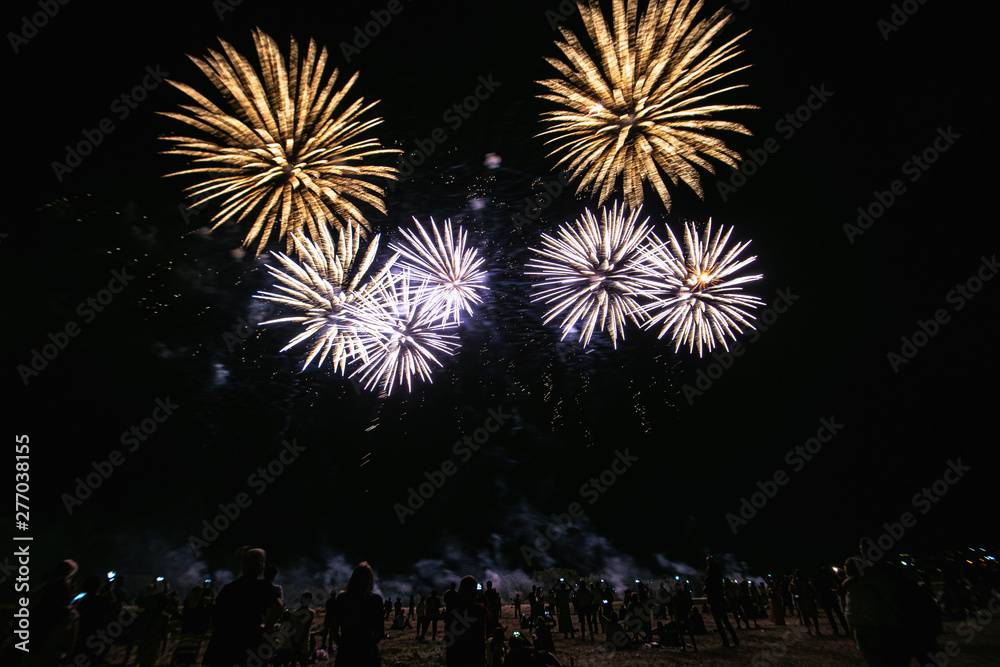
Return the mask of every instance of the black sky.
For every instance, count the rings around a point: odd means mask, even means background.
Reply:
[[[0,250],[9,298],[3,348],[7,372],[6,431],[31,437],[31,532],[43,559],[73,557],[98,570],[115,559],[140,572],[166,550],[190,556],[187,540],[293,439],[307,448],[201,556],[209,569],[224,567],[239,544],[260,544],[277,559],[367,559],[403,575],[414,559],[439,559],[455,568],[533,569],[550,563],[597,570],[619,553],[658,573],[666,560],[695,564],[707,552],[730,552],[757,572],[800,564],[833,564],[909,510],[919,517],[895,548],[906,553],[995,544],[998,279],[989,281],[967,302],[947,295],[1000,251],[992,202],[995,135],[987,110],[997,78],[981,23],[964,10],[929,2],[886,36],[892,3],[866,3],[863,10],[834,4],[733,2],[728,37],[751,30],[743,40],[746,88],[732,97],[761,108],[733,115],[755,133],[727,140],[745,155],[779,147],[736,192],[721,192],[713,175],[704,173],[705,199],[679,189],[670,215],[651,197],[643,212],[677,229],[685,218],[737,226],[765,276],[755,289],[768,304],[792,294],[791,305],[764,330],[741,341],[745,350],[700,396],[685,392],[715,360],[679,353],[647,332],[632,332],[618,350],[599,342],[590,355],[562,346],[525,297],[528,284],[520,269],[537,237],[597,201],[562,193],[536,223],[515,231],[512,216],[557,173],[538,132],[540,79],[554,75],[556,3],[403,3],[403,9],[348,63],[341,48],[386,2],[243,2],[219,16],[220,2],[67,4],[15,53],[8,40],[7,205]],[[195,181],[161,176],[183,166],[182,158],[158,154],[181,124],[156,114],[184,102],[179,92],[161,84],[123,118],[113,101],[154,70],[207,91],[208,83],[184,54],[204,55],[221,36],[249,57],[256,26],[286,47],[289,36],[324,44],[342,73],[362,72],[353,94],[380,100],[378,136],[386,145],[411,150],[440,126],[449,137],[387,200],[389,215],[373,217],[386,239],[413,216],[462,219],[488,258],[493,294],[462,330],[463,350],[426,384],[383,401],[324,371],[299,372],[300,356],[280,352],[290,330],[260,327],[241,338],[239,326],[263,315],[251,295],[270,286],[264,263],[236,255],[243,229],[200,233],[213,211],[182,216],[183,188]],[[579,488],[627,448],[640,460],[586,511],[586,519],[532,568],[518,550],[549,515],[581,499]],[[492,407],[514,415],[403,527],[392,506],[451,454],[453,443],[482,425]],[[70,516],[62,496],[120,445],[120,435],[168,397],[180,407]],[[80,323],[81,333],[26,386],[17,368],[69,321]],[[735,536],[725,518],[780,469],[791,479]],[[106,117],[116,126],[78,167],[57,181],[52,164]],[[949,320],[897,373],[887,357],[941,308]],[[135,280],[89,323],[76,308],[126,265]],[[853,244],[843,228],[898,179],[906,190]],[[474,91],[481,76],[501,85],[456,131],[441,118],[450,106]],[[911,499],[959,459],[971,469],[924,515]],[[795,471],[785,454],[815,435],[824,418],[844,425],[813,459]],[[920,177],[904,164],[946,135],[950,145]],[[3,22],[7,33],[38,6],[18,1]],[[780,121],[812,99],[817,107],[797,129]],[[504,158],[498,171],[482,166],[489,151]],[[573,13],[561,23],[579,32],[583,22]],[[476,196],[490,199],[481,212],[469,205]]]

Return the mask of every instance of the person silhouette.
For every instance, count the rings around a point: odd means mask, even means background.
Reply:
[[[310,607],[313,597],[311,592],[305,591],[300,598],[300,606],[290,613],[291,628],[292,632],[289,643],[290,649],[290,664],[305,667],[310,663],[310,641],[312,624],[316,614]]]
[[[459,604],[445,617],[444,640],[446,648],[446,660],[448,667],[484,667],[486,657],[486,629],[494,615],[487,604],[477,602],[477,581],[470,574],[461,579],[458,592]]]
[[[335,603],[331,629],[333,640],[337,647],[336,667],[378,667],[381,661],[378,644],[385,636],[384,615],[382,598],[374,592],[374,574],[370,565],[366,562],[361,562],[354,570],[345,588],[338,596]]]
[[[211,667],[228,667],[246,662],[248,651],[252,653],[261,647],[264,639],[264,616],[279,614],[284,605],[274,586],[260,577],[265,569],[266,553],[261,549],[247,549],[243,555],[241,576],[221,589],[216,599],[214,609],[214,629],[202,663]]]
[[[437,594],[436,589],[432,589],[431,594],[426,598],[427,618],[431,628],[432,641],[436,641],[437,625],[440,619],[441,607],[441,601]]]
[[[725,593],[721,568],[715,562],[713,556],[707,556],[706,561],[706,580],[704,589],[711,611],[724,646],[729,647],[729,642],[726,636],[725,629],[731,634],[734,645],[739,646],[739,640],[728,618]]]
[[[335,580],[330,580],[331,592],[325,603],[325,610],[323,626],[323,630],[321,636],[320,647],[324,650],[328,651],[332,648],[332,644],[330,628],[330,622],[333,615],[333,611],[337,596],[337,589]]]

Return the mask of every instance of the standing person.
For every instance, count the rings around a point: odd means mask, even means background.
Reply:
[[[825,613],[832,627],[835,637],[840,634],[835,616],[846,634],[850,635],[847,622],[841,609],[835,585],[830,582],[826,569],[816,570],[815,579],[817,589],[818,603]]]
[[[492,581],[486,581],[486,588],[484,592],[487,604],[498,623],[502,614],[502,606],[500,596],[497,590],[493,586]],[[492,627],[490,633],[492,637]]]
[[[460,604],[461,600],[458,592],[456,589],[456,585],[453,581],[450,585],[448,590],[443,594],[443,600],[445,608],[444,613],[449,614]]]
[[[432,641],[436,640],[437,625],[440,617],[441,602],[436,592],[436,588],[432,590],[426,601],[427,613],[427,619],[431,627],[432,637]]]
[[[145,609],[139,620],[142,627],[142,635],[138,645],[137,658],[138,667],[155,667],[167,639],[172,612],[176,614],[177,608],[171,601],[169,585],[166,581],[157,581],[153,586],[151,594],[139,605]]]
[[[487,648],[487,667],[501,667],[504,661],[507,651],[504,632],[501,627],[496,627],[493,632],[492,638]]]
[[[290,664],[305,667],[309,664],[311,647],[310,645],[311,627],[316,614],[310,607],[313,598],[311,592],[307,591],[300,596],[300,606],[291,612],[291,635],[289,643],[290,647]]]
[[[846,594],[846,618],[855,638],[856,644],[868,667],[904,667],[910,664],[909,655],[898,597],[891,582],[877,569],[866,567],[871,562],[858,558],[849,558],[845,563],[846,578],[842,584]]]
[[[448,667],[484,667],[486,658],[486,628],[493,616],[488,606],[476,601],[477,593],[477,581],[472,575],[464,576],[459,585],[458,595],[459,603],[445,618],[444,641],[446,648],[446,659]]]
[[[785,626],[785,605],[779,580],[769,577],[768,582],[768,616],[770,621],[777,626]]]
[[[751,582],[744,580],[737,585],[739,590],[738,599],[738,603],[742,609],[745,619],[752,619],[755,628],[759,628],[756,613],[756,605],[754,604],[752,591]],[[749,631],[749,622],[747,628]]]
[[[320,646],[323,650],[330,651],[332,647],[331,631],[330,624],[333,617],[334,609],[336,603],[337,591],[335,580],[331,580],[331,592],[325,603],[325,612]]]
[[[280,613],[283,603],[272,584],[260,578],[265,568],[266,554],[262,549],[248,549],[242,558],[242,576],[223,587],[217,596],[214,608],[214,629],[202,663],[211,667],[228,667],[245,664],[247,658],[260,648],[264,640],[264,615]]]
[[[602,603],[602,592],[600,591],[596,582],[592,582],[590,585],[590,589],[592,594],[592,601],[588,622],[593,630],[595,628],[600,628],[598,618],[598,613]]]
[[[800,617],[807,630],[808,634],[812,634],[811,627],[815,627],[817,636],[821,635],[818,614],[818,595],[811,581],[801,570],[796,570],[794,577],[795,594]]]
[[[384,621],[388,621],[393,611],[393,607],[391,597],[385,599],[383,607],[384,615]]]
[[[33,664],[42,666],[59,665],[69,655],[77,641],[79,614],[73,604],[74,588],[71,578],[76,574],[78,567],[75,561],[67,559],[56,564],[40,591],[40,597],[30,611],[33,635],[41,639],[38,644],[41,650],[32,654]]]
[[[685,633],[689,634],[694,650],[698,650],[695,637],[696,631],[696,622],[692,615],[693,607],[693,599],[691,590],[686,580],[683,585],[678,579],[675,584],[674,596],[669,603],[673,605],[671,614],[679,627],[682,650],[686,651]]]
[[[746,624],[746,630],[750,629],[749,620],[743,612],[739,602],[739,592],[738,585],[734,580],[723,579],[723,585],[727,608],[733,615],[738,630],[741,627],[740,622],[741,618]]]
[[[272,564],[268,564],[265,568],[263,575],[264,580],[270,584],[274,590],[274,595],[283,601],[284,596],[282,587],[274,583],[278,573],[277,567]],[[272,608],[264,619],[265,632],[272,632],[274,628],[279,622],[280,617],[285,609],[283,604],[280,608]]]
[[[429,625],[429,619],[427,609],[426,596],[421,595],[416,607],[416,612],[417,624],[416,622],[417,641],[424,641],[427,629]]]
[[[540,593],[538,585],[533,585],[531,593],[529,597],[529,614],[532,620],[542,614],[542,607],[540,599]]]
[[[729,642],[725,633],[726,628],[731,635],[734,645],[739,646],[739,640],[729,620],[726,605],[726,600],[721,569],[715,562],[713,556],[707,556],[706,581],[704,588],[713,617],[724,646],[729,647]]]
[[[591,606],[593,603],[593,596],[584,579],[580,579],[576,593],[575,600],[575,608],[581,628],[581,641],[585,641],[587,628],[591,612]],[[591,623],[590,628],[592,642],[594,639],[594,627]]]
[[[70,664],[77,662],[81,664],[95,664],[98,659],[98,653],[92,643],[91,637],[104,627],[110,618],[114,618],[111,614],[111,602],[107,594],[102,594],[103,588],[97,576],[91,576],[84,580],[81,593],[83,597],[78,600],[74,606],[79,616],[75,653],[73,657],[66,661]]]
[[[891,610],[898,618],[903,630],[902,641],[908,653],[921,662],[925,661],[928,655],[934,655],[938,649],[935,636],[937,632],[937,610],[932,598],[926,597],[917,585],[906,574],[886,560],[871,557],[870,551],[876,544],[869,538],[863,538],[859,545],[861,557],[859,563],[859,573],[867,579],[877,575],[873,581],[884,582],[883,586],[890,594],[883,593],[883,597],[896,601]]]
[[[575,629],[573,623],[570,607],[571,587],[561,578],[559,582],[554,588],[555,603],[558,616],[558,628],[559,632],[563,633],[563,638],[571,637],[575,637]]]
[[[332,636],[337,648],[335,667],[378,667],[381,662],[378,645],[385,635],[382,597],[374,593],[374,574],[368,562],[362,562],[355,568],[345,589],[338,595],[334,608],[334,615],[331,625]]]
[[[200,585],[194,586],[184,601],[182,616],[181,634],[171,662],[172,665],[190,665],[196,663],[204,636],[209,631],[212,597],[210,591],[210,581],[206,579],[205,586]]]

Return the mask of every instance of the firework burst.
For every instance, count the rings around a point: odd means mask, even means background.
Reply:
[[[563,339],[580,324],[579,340],[587,347],[596,328],[607,329],[615,346],[619,337],[623,338],[626,319],[638,324],[646,319],[644,309],[635,297],[655,285],[637,263],[641,243],[651,231],[647,221],[637,225],[639,209],[626,216],[625,207],[617,204],[610,210],[602,209],[600,222],[588,208],[574,225],[565,224],[560,227],[556,236],[542,235],[543,249],[532,249],[545,259],[530,260],[527,274],[545,276],[536,297],[551,305],[544,318],[545,324],[562,314]]]
[[[192,99],[195,105],[182,105],[183,113],[162,113],[206,133],[209,137],[164,136],[176,146],[165,153],[190,156],[193,167],[169,175],[203,174],[208,180],[188,188],[194,207],[221,198],[222,206],[212,219],[215,228],[228,221],[254,220],[243,245],[257,241],[257,255],[273,234],[286,239],[291,253],[295,231],[317,239],[320,227],[328,223],[338,229],[355,223],[367,229],[368,223],[354,202],[367,204],[385,214],[382,189],[368,180],[374,177],[396,178],[397,169],[370,163],[374,157],[400,152],[381,148],[377,140],[360,137],[383,120],[360,118],[378,102],[363,106],[362,98],[343,108],[342,103],[359,75],[355,74],[340,90],[334,88],[339,72],[336,68],[324,81],[328,53],[311,40],[300,63],[297,42],[292,38],[287,65],[274,39],[257,29],[254,34],[261,74],[228,43],[220,39],[224,55],[212,50],[204,60],[190,57],[223,96],[231,114],[186,84],[167,81]]]
[[[309,340],[309,350],[303,366],[303,371],[315,360],[319,366],[329,357],[333,368],[343,374],[347,363],[356,358],[367,361],[365,349],[357,323],[352,320],[347,310],[348,305],[376,290],[383,281],[396,256],[392,257],[375,276],[366,281],[366,275],[374,260],[379,242],[378,234],[370,241],[364,255],[359,258],[360,232],[353,224],[341,230],[336,245],[325,225],[318,227],[318,238],[314,241],[297,232],[290,235],[300,261],[278,252],[271,253],[285,270],[269,266],[268,270],[278,281],[275,285],[276,292],[262,292],[255,297],[291,308],[300,314],[267,321],[262,324],[298,323],[303,329],[282,350],[282,352]]]
[[[660,287],[645,293],[658,295],[646,308],[651,314],[646,326],[651,327],[661,323],[660,338],[669,331],[676,350],[686,344],[691,352],[697,346],[700,357],[705,347],[711,351],[717,341],[728,350],[726,336],[735,340],[737,332],[742,333],[741,325],[754,329],[750,321],[755,318],[747,310],[764,304],[758,297],[742,293],[742,285],[760,279],[762,275],[736,276],[739,271],[754,261],[756,257],[738,258],[750,241],[726,249],[732,230],[721,227],[712,235],[711,220],[700,238],[694,223],[686,223],[683,251],[672,231],[668,227],[668,241],[664,243],[651,233],[649,242],[643,248],[640,264],[651,281],[660,281]]]
[[[417,233],[404,229],[399,229],[408,244],[389,244],[398,254],[414,280],[427,282],[430,289],[427,307],[430,311],[441,312],[441,317],[457,323],[462,309],[471,314],[473,305],[481,301],[480,291],[486,289],[483,283],[486,273],[480,268],[484,260],[477,256],[476,248],[467,248],[467,234],[460,226],[454,234],[451,221],[445,220],[442,232],[431,217],[430,226],[433,238],[414,217]]]
[[[613,26],[609,28],[596,0],[577,4],[597,56],[594,60],[576,35],[560,26],[565,42],[557,42],[567,61],[547,58],[563,77],[540,81],[550,92],[539,97],[559,104],[562,108],[542,115],[549,128],[539,136],[554,135],[547,143],[559,143],[552,155],[564,153],[559,162],[576,178],[581,178],[578,193],[589,187],[599,194],[599,206],[610,197],[620,176],[626,202],[634,210],[643,203],[643,182],[649,181],[669,211],[672,198],[660,173],[661,169],[676,187],[681,180],[703,198],[698,166],[714,174],[709,158],[737,168],[740,155],[708,132],[720,130],[751,134],[742,124],[714,119],[718,112],[758,108],[750,105],[710,104],[706,101],[743,85],[720,87],[715,84],[746,67],[727,69],[731,60],[740,53],[737,42],[743,35],[715,47],[712,42],[725,23],[728,10],[722,8],[708,19],[695,20],[703,4],[689,0],[650,0],[646,12],[639,18],[636,0],[613,0]]]
[[[361,338],[365,351],[365,362],[352,373],[369,390],[381,382],[381,389],[391,394],[393,387],[405,382],[410,391],[414,374],[430,383],[432,365],[443,366],[436,355],[452,355],[459,344],[457,337],[447,333],[450,325],[435,312],[428,308],[430,287],[426,281],[415,282],[408,270],[389,274],[369,291],[361,295],[357,302],[348,307],[349,315],[362,332]]]

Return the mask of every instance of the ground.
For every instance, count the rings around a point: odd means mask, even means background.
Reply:
[[[852,639],[831,635],[829,625],[821,626],[822,636],[809,636],[794,618],[785,627],[777,627],[765,619],[759,619],[760,628],[738,630],[741,644],[738,648],[724,648],[716,634],[697,636],[699,651],[646,647],[610,652],[599,642],[562,639],[560,633],[554,633],[558,659],[564,667],[582,667],[608,664],[639,667],[663,665],[710,667],[722,665],[739,665],[805,667],[853,667],[865,664]],[[940,649],[951,648],[954,657],[939,656],[939,664],[926,657],[919,665],[966,667],[993,667],[1000,664],[1000,625],[984,617],[977,620],[945,621],[945,633],[938,637]],[[437,642],[415,642],[415,630],[388,631],[389,637],[381,645],[382,665],[445,665],[440,626]],[[109,654],[110,665],[122,664],[124,653],[123,648],[115,647]],[[157,665],[169,665],[175,639],[173,636]],[[506,606],[501,619],[509,623],[514,616],[512,607]],[[314,632],[322,631],[322,610],[319,610],[314,625]],[[320,666],[333,664],[335,652],[329,660],[316,662]]]

